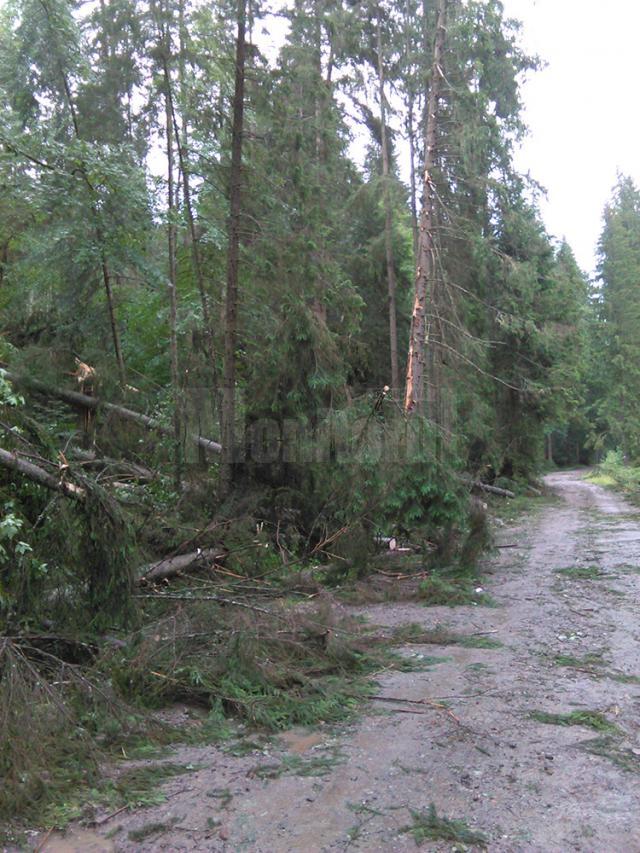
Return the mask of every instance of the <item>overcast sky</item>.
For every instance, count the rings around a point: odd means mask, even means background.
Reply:
[[[531,132],[516,160],[520,171],[528,172],[548,189],[548,199],[540,204],[548,231],[559,237],[566,236],[581,266],[588,272],[593,271],[595,248],[601,228],[601,214],[620,170],[640,182],[640,76],[639,72],[640,4],[637,0],[503,0],[507,14],[523,21],[522,44],[530,51],[538,54],[549,63],[547,68],[530,77],[523,91],[527,119]]]

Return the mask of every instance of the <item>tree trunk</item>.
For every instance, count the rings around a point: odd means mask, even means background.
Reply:
[[[408,95],[407,112],[407,131],[409,146],[410,192],[410,202],[414,259],[414,266],[417,261],[419,228],[418,227],[415,158],[415,129],[414,125],[415,113],[415,96],[413,88],[413,82],[410,78],[410,71],[407,80]],[[410,56],[411,46],[409,34],[411,23],[410,7],[408,0],[405,4],[405,27],[406,37],[405,50],[408,62]]]
[[[242,160],[244,109],[245,60],[246,54],[245,34],[246,26],[246,0],[238,0],[237,11],[237,33],[235,63],[235,81],[233,107],[232,144],[230,181],[227,275],[225,305],[224,354],[222,415],[223,463],[221,473],[221,491],[225,495],[233,484],[235,447],[235,402],[237,325],[239,253],[240,249]]]
[[[173,434],[174,480],[176,492],[180,494],[182,487],[182,466],[181,435],[182,431],[180,378],[179,371],[177,329],[177,273],[176,240],[174,182],[173,113],[171,98],[171,84],[166,57],[163,64],[164,72],[164,90],[166,133],[167,176],[167,236],[168,258],[168,281],[170,316],[170,351],[171,379],[173,391]],[[161,47],[164,58],[170,51],[169,38],[164,30]]]
[[[438,0],[438,16],[428,100],[425,133],[424,197],[420,220],[414,303],[411,326],[404,407],[406,415],[424,414],[426,372],[427,298],[434,285],[436,265],[435,206],[435,189],[431,174],[436,162],[439,102],[443,75],[442,68],[446,30],[446,0]]]
[[[139,583],[151,582],[172,577],[189,568],[207,563],[213,564],[225,558],[226,553],[219,548],[207,548],[186,554],[166,558],[140,568],[136,572]]]
[[[384,67],[380,12],[378,8],[377,35],[378,73],[378,88],[380,108],[383,194],[385,217],[385,249],[388,292],[389,340],[390,349],[391,384],[394,394],[400,389],[397,331],[396,284],[395,267],[393,249],[393,225],[392,202],[390,191],[390,161],[386,119],[386,109]]]
[[[126,373],[119,332],[117,324],[111,281],[110,269],[105,249],[105,242],[100,221],[99,212],[96,202],[96,191],[86,171],[85,164],[81,163],[78,171],[89,192],[92,217],[96,242],[99,250],[101,271],[108,311],[112,337],[120,382],[123,387],[126,383]],[[67,104],[72,122],[74,135],[77,140],[81,140],[78,118],[70,84],[64,67],[58,57],[58,68]],[[52,37],[52,42],[56,43],[55,25],[51,18],[50,11],[47,3],[41,0],[42,6],[48,22]]]

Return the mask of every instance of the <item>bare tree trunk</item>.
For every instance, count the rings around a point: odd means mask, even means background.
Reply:
[[[419,231],[418,224],[416,179],[415,158],[416,152],[414,119],[415,121],[415,96],[412,82],[409,78],[408,83],[407,126],[407,131],[409,146],[410,186],[410,202],[414,258],[414,265],[417,261],[418,247],[418,237]],[[409,4],[408,0],[405,4],[405,25],[406,37],[405,50],[408,60],[410,53],[410,43],[409,34],[411,22]]]
[[[246,45],[245,41],[246,21],[246,0],[237,0],[237,33],[235,63],[235,81],[233,105],[232,139],[227,271],[227,281],[225,305],[224,354],[222,415],[222,432],[223,462],[221,474],[221,490],[223,494],[229,491],[233,483],[235,447],[235,404],[238,284],[241,214],[242,162]]]
[[[206,360],[211,384],[211,402],[213,417],[215,421],[216,406],[215,397],[217,383],[217,376],[215,356],[215,348],[210,297],[206,284],[200,252],[200,247],[191,195],[190,174],[187,152],[187,133],[184,121],[181,128],[177,115],[172,78],[169,63],[170,52],[164,50],[162,58],[163,73],[177,154],[179,167],[179,180],[182,184],[183,201],[189,230],[191,258],[202,310]],[[180,46],[178,67],[180,86],[184,84],[185,71],[184,66],[185,33],[184,2],[179,3],[179,36]]]
[[[174,182],[173,115],[167,62],[165,58],[164,64],[166,141],[167,169],[167,207],[168,281],[170,316],[170,350],[171,378],[173,390],[173,438],[174,478],[176,491],[180,494],[182,487],[182,465],[181,434],[182,430],[180,377],[179,372],[177,328],[177,274],[175,208]],[[170,51],[169,39],[165,30],[163,41],[163,57]]]
[[[113,294],[111,284],[111,275],[105,248],[105,243],[96,202],[96,191],[82,162],[78,171],[89,192],[90,198],[90,204],[94,227],[95,236],[99,251],[101,271],[107,304],[113,342],[120,382],[123,387],[126,383],[126,373],[119,332],[117,325]],[[81,139],[77,114],[72,92],[66,72],[58,56],[58,68],[73,126],[74,135],[77,140]],[[45,13],[49,26],[53,35],[54,27],[46,0],[39,0]]]
[[[409,146],[410,170],[410,201],[414,258],[414,263],[417,259],[419,239],[419,231],[417,205],[416,172],[415,163],[415,135],[414,120],[415,100],[413,94],[409,94],[407,122],[407,127]]]
[[[397,289],[393,248],[393,225],[392,202],[390,192],[390,162],[388,138],[386,120],[386,106],[383,49],[381,26],[381,10],[378,8],[377,35],[378,75],[378,87],[380,107],[383,195],[385,215],[385,248],[387,275],[390,359],[391,369],[391,386],[394,393],[400,388],[400,381],[398,357],[397,322],[396,293]]]
[[[407,415],[415,413],[424,414],[426,370],[427,297],[434,284],[436,268],[435,205],[435,190],[431,173],[436,163],[436,151],[439,103],[443,75],[442,68],[446,31],[446,0],[438,0],[438,16],[428,100],[425,135],[424,199],[420,219],[414,302],[411,325],[404,408]]]

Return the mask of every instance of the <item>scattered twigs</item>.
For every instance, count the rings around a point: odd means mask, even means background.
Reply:
[[[104,825],[112,819],[130,808],[129,804],[122,806],[117,810],[98,820],[93,821],[92,824],[94,827],[98,827]]]
[[[167,600],[172,600],[188,602],[199,601],[213,601],[225,605],[237,607],[264,614],[273,618],[278,618],[285,619],[285,617],[273,611],[245,602],[216,595],[186,595],[166,593],[159,593],[157,594],[137,594],[133,598],[142,599]]]
[[[459,725],[463,725],[458,717],[445,705],[430,699],[413,700],[399,697],[387,697],[376,695],[370,698],[376,701],[380,701],[392,703],[426,706],[433,708],[433,709],[446,714],[454,720]]]
[[[46,833],[43,838],[35,849],[34,853],[42,853],[44,850],[47,843],[54,829],[53,825]]]

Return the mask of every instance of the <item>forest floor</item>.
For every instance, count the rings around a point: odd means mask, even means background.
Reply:
[[[549,474],[545,482],[555,497],[542,503],[540,510],[498,530],[499,552],[486,560],[484,585],[496,606],[426,607],[418,603],[388,603],[354,609],[374,623],[390,627],[416,623],[429,631],[438,626],[473,637],[480,648],[463,645],[406,645],[401,651],[423,666],[414,672],[381,672],[376,697],[357,722],[344,726],[292,732],[239,754],[220,747],[178,747],[171,760],[187,764],[192,771],[166,781],[164,804],[113,816],[94,831],[76,830],[62,838],[35,839],[43,851],[260,851],[410,851],[423,838],[423,849],[509,851],[640,851],[640,512],[618,496],[582,478],[584,471]]]

